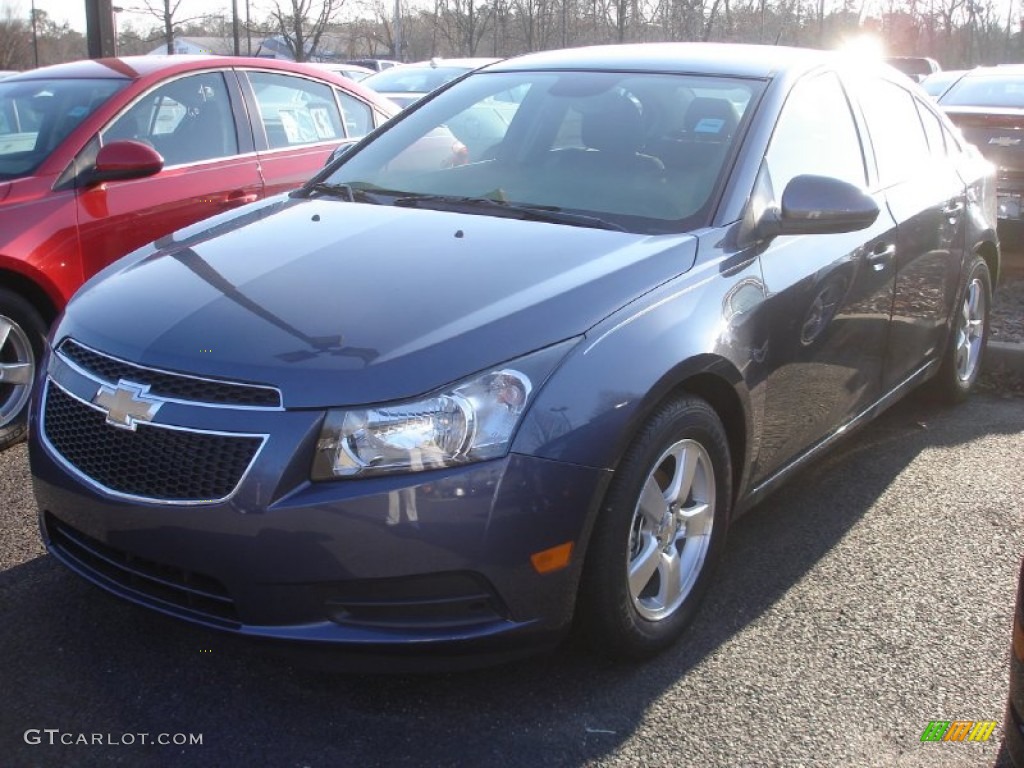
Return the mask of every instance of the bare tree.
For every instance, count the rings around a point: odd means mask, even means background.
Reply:
[[[163,28],[163,35],[166,46],[167,55],[174,55],[174,42],[175,26],[194,19],[179,20],[175,18],[181,4],[182,0],[143,0],[143,5],[139,7],[128,8],[133,12],[147,14],[159,20]]]
[[[21,69],[30,67],[32,62],[31,33],[25,20],[15,17],[14,12],[10,6],[4,6],[3,14],[0,18],[0,69]]]
[[[270,13],[278,33],[283,39],[295,61],[300,62],[314,58],[324,32],[344,3],[344,0],[321,0],[317,3],[312,0],[289,0],[283,9],[280,0],[274,0],[274,6]],[[318,5],[318,10],[313,9]]]

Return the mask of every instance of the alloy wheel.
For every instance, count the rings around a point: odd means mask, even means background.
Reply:
[[[640,616],[650,621],[661,621],[671,616],[682,605],[701,573],[710,544],[715,512],[715,481],[713,465],[707,450],[697,441],[686,439],[669,446],[655,463],[644,484],[634,512],[630,532],[627,574],[629,592],[634,606]]]
[[[985,286],[979,278],[975,278],[968,284],[958,324],[956,343],[956,369],[958,378],[965,383],[973,377],[979,361],[984,337],[986,309]]]
[[[19,325],[6,316],[0,315],[0,427],[6,426],[20,415],[28,401],[35,372],[35,356],[29,337]]]

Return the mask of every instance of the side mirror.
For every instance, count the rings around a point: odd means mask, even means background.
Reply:
[[[93,169],[88,175],[88,183],[92,184],[107,181],[142,178],[156,174],[163,168],[164,160],[160,154],[150,146],[141,142],[130,140],[118,140],[104,146],[97,153]]]
[[[879,208],[873,199],[857,186],[831,177],[808,175],[800,175],[792,179],[782,194],[781,209],[773,206],[765,209],[757,224],[757,233],[760,238],[769,238],[781,235],[831,234],[858,231],[873,225],[879,213]]]
[[[336,147],[329,157],[325,164],[325,166],[329,165],[339,158],[343,156],[354,146],[355,140],[350,139]]]

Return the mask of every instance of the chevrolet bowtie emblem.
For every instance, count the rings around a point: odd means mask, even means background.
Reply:
[[[161,400],[148,396],[149,385],[139,385],[120,379],[115,389],[102,384],[91,401],[106,410],[106,423],[118,428],[136,431],[138,421],[150,422],[164,402]]]
[[[1005,136],[990,138],[988,142],[991,145],[996,145],[1002,147],[1018,146],[1022,140],[1021,138],[1016,138]]]

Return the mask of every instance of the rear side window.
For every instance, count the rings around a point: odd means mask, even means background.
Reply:
[[[933,156],[942,157],[946,155],[946,150],[943,130],[939,118],[919,101],[916,102],[925,131],[930,149]]]
[[[860,186],[865,185],[865,170],[860,140],[846,96],[837,77],[830,73],[799,82],[794,88],[784,106],[775,130],[765,159],[776,199],[780,198],[785,186],[796,176],[806,174],[829,176]]]
[[[358,99],[344,92],[336,91],[342,107],[346,135],[351,138],[363,137],[373,129],[373,117],[371,107]]]
[[[341,116],[334,95],[334,90],[328,85],[297,77],[273,73],[253,72],[247,74],[254,90],[261,120],[271,149],[275,149],[324,142],[339,141],[345,137]]]
[[[877,160],[879,179],[883,187],[910,179],[929,162],[931,154],[922,123],[912,95],[902,88],[886,80],[862,81],[859,94]]]

